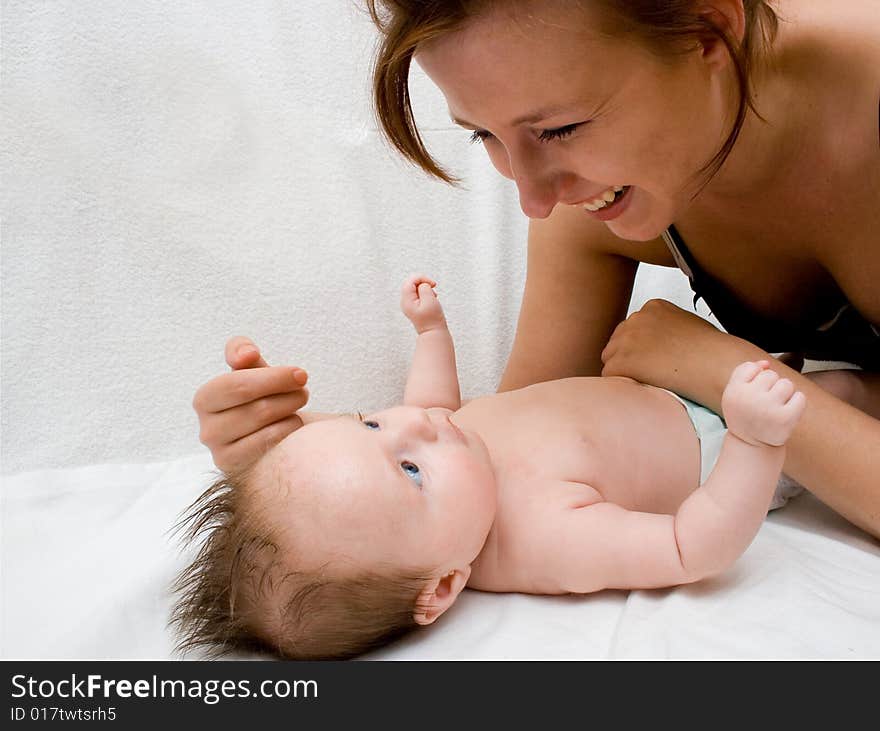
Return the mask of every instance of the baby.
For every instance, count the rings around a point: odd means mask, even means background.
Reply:
[[[177,579],[178,602],[172,617],[182,631],[180,649],[268,649],[290,659],[349,657],[380,645],[418,625],[431,624],[451,606],[465,586],[485,591],[555,594],[673,586],[698,581],[729,568],[753,540],[774,497],[788,439],[805,406],[804,396],[762,362],[741,364],[732,372],[722,400],[726,425],[716,414],[659,389],[624,378],[578,377],[546,382],[461,403],[452,339],[430,278],[413,276],[403,286],[401,308],[419,333],[403,404],[364,416],[341,416],[312,421],[288,436],[242,473],[221,476],[191,507],[189,539],[208,533],[196,560]]]

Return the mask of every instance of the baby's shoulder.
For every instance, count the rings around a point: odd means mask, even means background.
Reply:
[[[532,541],[540,541],[553,534],[554,529],[571,511],[604,501],[603,495],[595,488],[584,483],[564,480],[550,480],[540,485],[520,486],[519,490],[501,490],[499,505],[496,521],[502,529],[499,534],[509,537],[511,543],[520,546],[527,545]]]
[[[562,589],[554,583],[554,573],[547,568],[560,562],[560,552],[565,553],[560,544],[560,532],[578,509],[603,502],[602,495],[593,486],[560,480],[545,486],[543,491],[509,498],[500,503],[489,549],[477,568],[476,587],[492,591],[522,591],[530,593],[561,593]]]

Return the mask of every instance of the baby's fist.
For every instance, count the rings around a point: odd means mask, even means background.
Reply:
[[[421,275],[415,275],[407,279],[401,290],[401,309],[413,325],[418,333],[446,326],[445,318],[442,307],[433,289],[436,285],[435,281],[428,277]]]
[[[746,442],[757,445],[782,446],[787,441],[804,410],[806,403],[804,394],[796,390],[793,383],[770,370],[768,361],[742,363],[733,371],[722,397],[722,409],[729,431]]]

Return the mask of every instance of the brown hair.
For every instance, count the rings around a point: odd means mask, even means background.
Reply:
[[[369,12],[382,37],[374,60],[373,77],[373,97],[375,112],[385,137],[405,158],[428,173],[448,183],[455,184],[458,180],[438,164],[426,149],[413,117],[408,81],[412,60],[419,45],[448,34],[462,27],[465,21],[483,9],[490,0],[366,0]],[[752,69],[776,35],[779,19],[767,0],[743,0],[745,15],[745,31],[742,43],[716,24],[710,16],[700,13],[695,0],[595,0],[604,11],[605,31],[618,35],[631,35],[640,38],[660,57],[671,57],[691,50],[707,35],[716,37],[724,43],[732,59],[738,85],[739,100],[733,128],[723,145],[701,171],[710,178],[716,173],[732,150],[750,107],[760,117],[755,106],[750,83]]]
[[[412,617],[419,593],[428,578],[419,574],[364,572],[352,576],[326,563],[317,570],[297,570],[289,557],[282,556],[266,509],[261,507],[255,469],[223,473],[191,504],[175,528],[183,531],[184,544],[189,545],[204,537],[194,561],[178,575],[171,588],[178,596],[169,621],[179,632],[178,651],[184,654],[197,649],[214,658],[233,651],[269,651],[287,659],[344,659],[382,645],[417,626]]]

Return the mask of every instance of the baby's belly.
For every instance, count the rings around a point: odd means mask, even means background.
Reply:
[[[640,410],[634,409],[620,433],[612,436],[612,443],[603,443],[604,482],[606,486],[603,496],[605,500],[619,504],[628,509],[649,512],[674,514],[685,499],[699,486],[701,462],[699,438],[683,404],[665,391],[637,384],[643,391],[643,398],[639,399]]]
[[[504,513],[519,503],[524,511],[532,500],[541,500],[546,486],[563,482],[586,485],[598,492],[602,499],[632,510],[672,514],[699,483],[700,459],[698,438],[683,405],[664,391],[642,385],[628,379],[577,378],[554,381],[472,402],[458,413],[457,422],[481,432],[496,466]],[[560,496],[551,490],[554,500]]]
[[[546,550],[558,551],[557,545],[546,546],[555,521],[561,521],[565,512],[603,500],[635,511],[674,514],[685,499],[698,487],[700,471],[699,440],[683,405],[666,392],[625,379],[582,378],[550,382],[473,401],[457,413],[455,420],[460,426],[478,431],[484,438],[496,468],[499,493],[498,513],[486,547],[472,567],[471,586],[491,591],[516,591],[532,593],[559,593],[565,590],[549,583],[541,566],[546,566]]]

